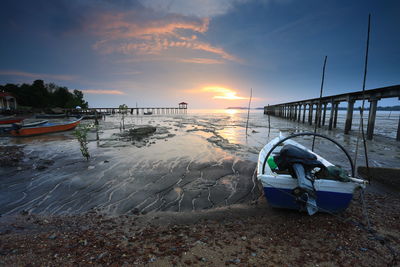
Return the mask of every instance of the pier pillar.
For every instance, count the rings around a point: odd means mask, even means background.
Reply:
[[[321,101],[318,105],[318,127],[321,127],[322,117],[322,105],[323,105]]]
[[[355,100],[349,98],[348,100],[348,104],[346,118],[345,124],[344,133],[347,134],[350,132],[352,124],[353,113]]]
[[[296,121],[297,115],[297,105],[293,105],[293,109],[292,118],[293,121]]]
[[[333,127],[336,128],[337,126],[337,124],[338,111],[339,103],[341,102],[336,102],[334,105],[334,114]]]
[[[300,122],[301,120],[301,112],[302,106],[300,103],[298,106],[298,116],[297,121]]]
[[[326,114],[327,107],[327,103],[323,103],[324,108],[323,109],[322,124],[322,126],[325,126]]]
[[[328,129],[331,130],[332,130],[333,126],[333,121],[334,111],[334,107],[335,105],[333,99],[331,101],[331,105],[330,116]]]
[[[313,113],[313,103],[310,103],[309,106],[309,117],[308,119],[309,125],[312,125]]]
[[[303,107],[303,112],[302,123],[305,123],[305,118],[306,112],[307,104],[303,104],[304,108]]]
[[[373,138],[373,134],[375,123],[377,107],[378,98],[372,98],[368,101],[370,102],[370,107],[368,119],[367,134],[367,138],[368,140],[372,140]]]
[[[399,120],[397,132],[396,140],[399,141],[400,141],[400,117],[399,115]]]
[[[320,126],[320,122],[319,124],[320,120],[320,105],[318,102],[316,105],[315,123],[319,128]]]

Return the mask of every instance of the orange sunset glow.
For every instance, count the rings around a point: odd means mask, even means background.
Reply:
[[[218,99],[235,100],[241,100],[248,99],[245,97],[237,96],[237,92],[236,92],[231,89],[225,88],[226,87],[214,86],[207,86],[202,88],[202,91],[207,92],[211,92],[217,94],[213,96],[214,99]]]

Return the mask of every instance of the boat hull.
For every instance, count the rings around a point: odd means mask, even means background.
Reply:
[[[12,119],[6,119],[0,120],[0,124],[9,124],[18,123],[22,121],[24,119],[22,118],[14,118]]]
[[[353,194],[333,192],[323,191],[317,191],[316,203],[319,212],[334,213],[338,213],[343,211],[347,209],[352,199]],[[297,210],[301,210],[304,205],[296,201],[296,199],[292,193],[292,189],[278,189],[270,187],[264,187],[264,192],[267,200],[270,205],[275,208],[279,208]]]
[[[359,187],[357,184],[330,180],[318,180],[314,183],[316,194],[316,204],[320,212],[336,213],[344,211],[349,205],[352,199],[354,191]],[[268,202],[272,207],[299,210],[305,205],[295,200],[296,198],[292,191],[298,186],[296,180],[292,178],[264,177],[260,179],[263,185],[265,196]]]
[[[74,129],[80,122],[81,120],[80,118],[79,120],[73,121],[69,123],[61,124],[46,124],[36,127],[32,127],[22,128],[18,130],[12,130],[10,135],[22,137],[25,136],[32,136],[50,133],[66,131]]]

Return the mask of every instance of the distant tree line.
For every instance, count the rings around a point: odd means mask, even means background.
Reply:
[[[36,108],[52,108],[56,107],[65,108],[74,108],[78,106],[82,108],[87,108],[88,104],[83,98],[83,94],[80,90],[75,90],[71,93],[67,87],[59,86],[53,83],[45,84],[43,80],[36,80],[31,84],[12,84],[0,85],[0,92],[3,91],[11,93],[17,100],[18,105]]]

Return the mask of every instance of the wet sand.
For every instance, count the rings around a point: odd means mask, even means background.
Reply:
[[[37,263],[88,263],[149,263],[157,265],[176,263],[180,265],[212,265],[235,264],[264,266],[267,261],[272,265],[324,263],[322,265],[348,265],[353,262],[363,265],[379,265],[379,260],[389,263],[391,258],[386,248],[369,241],[360,229],[325,214],[310,217],[296,212],[272,210],[264,200],[254,173],[258,154],[262,146],[281,132],[286,135],[301,131],[312,131],[312,127],[271,117],[272,128],[268,134],[267,118],[260,111],[251,113],[249,135],[245,135],[245,117],[243,113],[234,114],[220,113],[178,115],[174,116],[128,116],[125,120],[125,130],[121,128],[121,115],[113,115],[101,121],[98,132],[94,128],[89,135],[90,161],[85,161],[80,153],[78,143],[70,132],[25,138],[1,138],[2,149],[13,152],[16,157],[10,161],[3,161],[0,169],[1,261],[5,264],[15,261],[24,266],[37,252],[42,256]],[[396,247],[399,243],[399,198],[369,192],[368,198],[371,203],[370,213],[379,232]],[[378,135],[373,142],[368,142],[370,165],[398,168],[400,160],[400,145],[394,139]],[[328,143],[317,139],[317,152],[333,162],[349,168],[342,154]],[[357,133],[345,136],[340,131],[318,131],[340,141],[354,155]],[[131,129],[149,125],[157,128],[155,133],[139,140],[126,133]],[[362,219],[360,206],[357,201],[344,215]],[[358,163],[363,166],[363,150],[358,153]],[[311,139],[297,140],[304,144],[310,144]],[[202,231],[192,235],[192,228],[198,228]],[[140,236],[138,243],[131,237]],[[21,242],[30,246],[18,247]],[[208,239],[202,240],[200,235],[206,235]],[[317,253],[321,246],[328,246]],[[289,249],[293,255],[286,255]]]
[[[391,253],[400,251],[399,198],[388,196],[367,194],[366,200],[370,220],[377,233],[369,233],[354,225],[334,216],[320,213],[311,217],[301,213],[270,208],[263,198],[253,203],[192,212],[166,212],[137,215],[106,216],[93,211],[81,215],[67,216],[46,216],[22,214],[0,218],[0,264],[5,266],[14,265],[22,266],[61,265],[65,266],[94,264],[103,265],[128,266],[132,265],[149,266],[312,266],[398,266],[398,256]],[[341,214],[341,218],[351,219],[363,225],[367,225],[357,198],[345,213]]]

